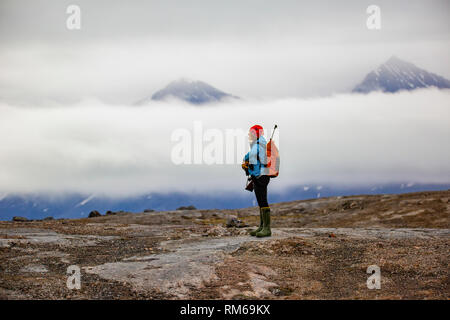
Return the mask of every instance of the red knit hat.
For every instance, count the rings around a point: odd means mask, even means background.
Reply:
[[[264,135],[264,131],[262,126],[258,125],[255,125],[251,127],[249,131],[253,134],[258,138],[262,135]]]

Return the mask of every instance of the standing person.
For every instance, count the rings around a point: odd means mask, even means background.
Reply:
[[[271,236],[270,221],[270,208],[267,199],[267,187],[270,181],[270,178],[268,174],[266,150],[267,142],[263,135],[264,133],[263,129],[260,125],[255,125],[250,128],[248,136],[250,145],[250,151],[245,155],[242,167],[250,177],[254,187],[254,190],[257,202],[260,209],[260,226],[255,230],[250,232],[250,235],[260,237]]]

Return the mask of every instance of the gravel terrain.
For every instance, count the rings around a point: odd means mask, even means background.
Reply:
[[[257,239],[246,234],[258,222],[259,214],[256,208],[233,210],[183,210],[163,212],[119,213],[94,218],[35,221],[0,221],[0,299],[266,299],[449,299],[450,205],[450,190],[393,195],[364,195],[328,198],[272,204],[272,237]],[[371,265],[378,265],[381,271],[381,289],[367,289],[367,268]],[[81,289],[68,289],[66,284],[68,276],[67,267],[77,265],[81,271]],[[239,227],[226,227],[231,218],[243,221]]]

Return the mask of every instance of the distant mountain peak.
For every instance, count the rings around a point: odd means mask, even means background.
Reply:
[[[372,91],[395,92],[402,90],[413,90],[419,88],[435,87],[443,89],[444,88],[450,88],[450,81],[441,76],[432,73],[420,68],[409,62],[403,60],[394,55],[391,57],[383,64],[373,71],[368,74],[361,83],[354,88],[352,92],[363,93],[367,93]]]
[[[228,98],[239,98],[224,92],[212,86],[205,82],[186,78],[181,78],[171,82],[164,88],[156,92],[149,98],[144,99],[138,103],[140,105],[145,104],[151,101],[158,101],[165,100],[169,98],[173,98],[188,102],[189,103],[197,105],[218,102]]]
[[[395,55],[393,55],[385,62],[388,63],[394,64],[397,63],[401,63],[406,62],[402,60]]]

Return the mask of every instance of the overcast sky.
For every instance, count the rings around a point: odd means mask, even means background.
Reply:
[[[259,123],[267,129],[278,123],[280,130],[281,175],[271,188],[282,188],[301,184],[374,185],[389,183],[450,183],[450,155],[448,145],[450,137],[449,90],[428,89],[392,94],[375,93],[358,95],[348,93],[368,73],[393,55],[400,57],[430,71],[450,78],[450,1],[270,1],[135,1],[0,0],[0,193],[59,192],[103,193],[111,195],[127,195],[155,191],[184,191],[241,190],[243,175],[239,164],[243,151],[234,165],[175,165],[170,158],[175,144],[170,140],[175,129],[192,130],[195,121],[200,120],[207,129],[241,129],[244,141],[249,126]],[[130,104],[149,96],[169,82],[182,77],[201,80],[244,99],[198,108],[177,102],[157,103],[141,107],[130,107]],[[371,3],[381,7],[381,31],[368,30],[366,9]],[[81,7],[81,30],[68,30],[66,9],[72,3]]]
[[[274,1],[268,2],[243,0],[237,1],[215,1],[205,0],[173,1],[53,0],[1,0],[0,8],[0,100],[37,105],[54,100],[65,103],[88,97],[95,97],[109,103],[125,104],[134,102],[152,94],[172,80],[183,77],[205,81],[227,92],[247,98],[315,97],[350,91],[370,71],[394,54],[428,70],[450,78],[450,23],[450,1]],[[67,30],[66,25],[66,7],[76,3],[81,9],[81,30]],[[381,7],[381,31],[368,30],[366,9],[371,3]]]

